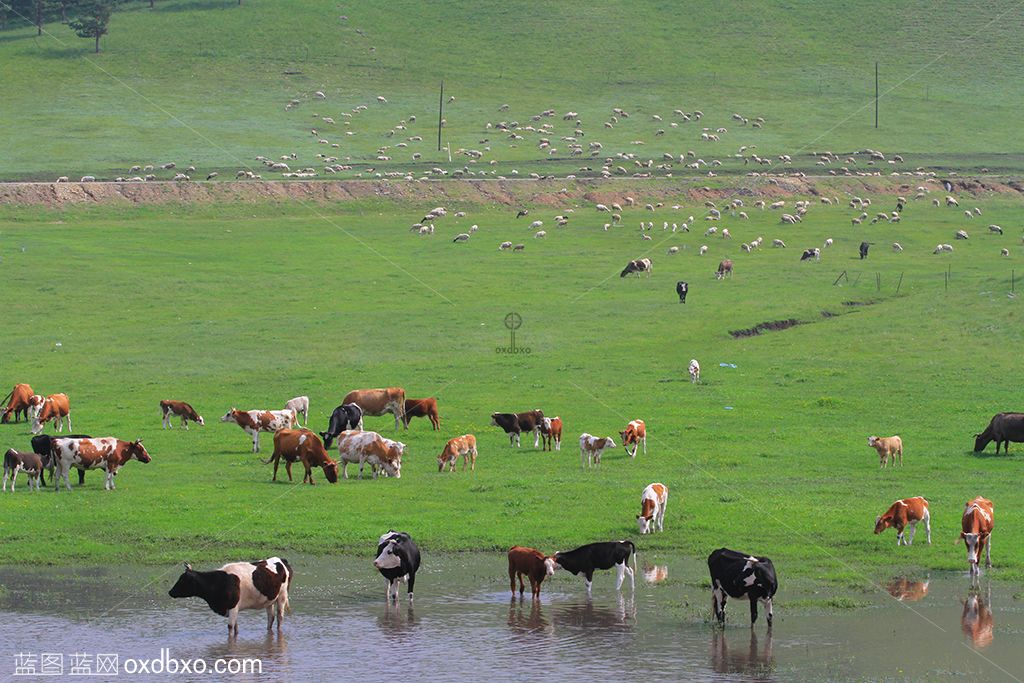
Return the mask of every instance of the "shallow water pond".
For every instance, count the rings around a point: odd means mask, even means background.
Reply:
[[[42,654],[59,654],[67,678],[75,664],[97,671],[99,655],[118,655],[119,675],[106,680],[168,680],[173,677],[140,668],[138,660],[190,660],[191,673],[175,674],[174,680],[381,680],[390,679],[448,681],[571,679],[724,681],[921,680],[1013,680],[1024,677],[1024,601],[1013,599],[1019,588],[1002,582],[982,583],[980,591],[970,591],[968,578],[962,574],[892,579],[873,592],[843,594],[787,584],[783,570],[772,632],[761,619],[752,631],[744,601],[730,601],[725,630],[709,625],[710,592],[701,585],[707,573],[701,562],[642,556],[634,595],[627,580],[620,595],[615,592],[613,572],[596,576],[592,599],[587,599],[582,580],[562,572],[545,584],[541,600],[510,598],[503,554],[427,555],[418,577],[415,604],[410,606],[403,590],[398,605],[384,604],[385,584],[366,558],[289,558],[296,573],[291,596],[292,610],[281,633],[266,634],[263,611],[241,612],[239,638],[228,640],[225,620],[197,599],[173,600],[166,594],[180,572],[180,567],[52,568],[0,568],[0,599],[7,615],[0,625],[0,678],[7,680],[19,665],[42,671]],[[195,673],[200,658],[209,671],[217,660],[259,659],[263,674]]]

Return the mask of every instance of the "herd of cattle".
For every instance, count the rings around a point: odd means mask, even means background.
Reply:
[[[336,440],[343,478],[349,464],[370,465],[373,474],[400,478],[405,444],[363,429],[363,416],[394,415],[396,431],[401,424],[407,430],[412,417],[428,417],[434,431],[441,430],[436,398],[407,399],[403,388],[352,390],[332,413],[326,431],[318,433],[296,426],[300,414],[308,427],[309,398],[296,396],[281,410],[229,410],[220,421],[236,424],[252,437],[253,452],[259,452],[259,433],[273,432],[274,452],[264,464],[274,463],[273,480],[283,458],[290,482],[292,464],[302,462],[305,483],[313,484],[313,468],[321,468],[329,482],[337,483],[339,464],[326,451]],[[141,441],[75,434],[52,436],[39,433],[51,419],[62,433],[64,417],[71,431],[69,399],[63,394],[40,397],[26,384],[18,384],[5,399],[9,402],[0,411],[0,422],[32,420],[32,453],[9,449],[4,456],[3,491],[23,470],[29,478],[29,488],[38,490],[48,469],[58,492],[61,480],[70,491],[69,472],[76,468],[81,486],[86,469],[100,469],[106,473],[105,488],[112,491],[117,470],[133,458],[147,464],[152,460]],[[274,557],[257,562],[230,563],[212,572],[195,572],[189,565],[169,593],[173,597],[202,597],[216,613],[229,617],[228,630],[237,634],[237,612],[246,609],[266,609],[269,629],[286,612],[293,570],[286,560]],[[617,569],[617,591],[628,573],[633,586],[637,549],[631,540],[593,543],[547,556],[533,548],[515,546],[508,552],[510,585],[513,596],[518,578],[520,595],[524,593],[523,576],[529,579],[533,596],[539,598],[541,583],[559,568],[584,577],[589,595],[595,570]],[[709,556],[714,616],[722,623],[727,597],[750,599],[751,625],[757,620],[757,602],[765,603],[769,628],[772,622],[772,600],[778,586],[772,560],[721,548]],[[387,581],[387,598],[397,600],[398,582],[407,581],[411,601],[421,553],[409,533],[390,531],[379,539],[374,565]],[[517,413],[493,413],[490,424],[506,432],[511,446],[521,446],[521,434],[534,434],[534,448],[560,450],[563,424],[560,417],[546,417],[540,409]],[[994,505],[980,495],[965,505],[959,539],[965,542],[972,581],[980,576],[980,556],[985,552],[986,566],[991,567],[991,535],[994,525]],[[923,522],[931,544],[930,503],[922,496],[895,501],[876,521],[875,535],[893,526],[899,545],[912,545],[918,522]],[[998,413],[982,433],[975,434],[975,451],[981,451],[992,441],[1008,450],[1010,442],[1024,442],[1024,413]],[[637,522],[640,535],[663,531],[669,489],[656,481],[643,489]],[[439,470],[454,469],[459,458],[474,471],[477,457],[476,436],[470,433],[448,440],[437,459]],[[186,430],[190,421],[204,426],[204,418],[185,401],[160,401],[164,429],[172,428],[176,416]],[[604,450],[617,447],[612,437],[598,437],[585,433],[580,436],[581,465],[599,466]],[[635,459],[640,448],[647,454],[647,434],[644,420],[632,420],[619,434],[625,453]],[[882,468],[889,459],[902,465],[903,445],[900,437],[871,437],[867,441],[879,454]],[[695,359],[689,365],[691,381],[699,381],[700,366]]]

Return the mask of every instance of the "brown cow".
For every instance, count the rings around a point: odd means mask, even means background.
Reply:
[[[915,534],[918,522],[924,521],[927,534],[927,542],[931,544],[930,533],[930,520],[929,503],[924,497],[913,497],[895,501],[884,514],[876,518],[875,534],[879,534],[889,527],[896,528],[898,545],[911,545]],[[905,538],[904,531],[907,526],[910,526],[909,538]]]
[[[182,425],[188,431],[188,420],[195,422],[201,426],[204,426],[204,419],[195,411],[191,405],[185,402],[172,400],[161,400],[160,406],[163,416],[163,428],[168,429],[172,428],[171,420],[173,415],[180,416]]]
[[[443,471],[446,465],[450,465],[450,471],[454,471],[456,463],[460,455],[463,457],[463,472],[468,464],[471,463],[471,471],[475,471],[475,462],[477,455],[477,448],[475,435],[467,434],[460,437],[456,437],[448,441],[440,456],[438,458],[439,468],[439,472]]]
[[[643,420],[638,419],[630,421],[625,430],[619,433],[623,441],[623,446],[630,457],[635,458],[637,451],[641,444],[643,445],[643,451],[646,456],[646,428]],[[631,444],[633,447],[632,452],[628,451]]]
[[[525,588],[522,576],[527,576],[531,584],[533,598],[539,598],[541,590],[541,585],[545,578],[553,574],[553,569],[545,562],[547,558],[539,551],[530,547],[513,546],[508,552],[510,587],[511,592],[514,598],[517,576],[519,581],[520,595],[524,594]]]
[[[33,452],[20,452],[14,449],[10,449],[4,454],[3,465],[3,491],[6,492],[8,480],[11,480],[11,492],[14,492],[17,476],[20,471],[26,472],[28,479],[28,487],[31,492],[34,486],[38,492],[43,468],[41,456]]]
[[[731,277],[733,273],[733,263],[731,259],[726,259],[721,261],[716,272],[716,279],[720,280],[727,276]]]
[[[0,422],[8,424],[11,413],[15,415],[15,422],[19,422],[19,414],[24,416],[27,421],[30,417],[28,412],[34,392],[29,384],[20,383],[15,385],[10,393],[3,400],[9,399],[7,405],[2,411],[0,415]]]
[[[560,450],[563,423],[559,416],[542,419],[540,429],[542,441],[542,450],[552,450],[552,441],[554,444],[554,450]]]
[[[105,489],[110,490],[115,489],[114,478],[119,468],[127,463],[133,457],[143,463],[151,463],[151,457],[142,444],[142,439],[130,442],[110,437],[103,438],[53,438],[51,442],[57,470],[54,478],[55,490],[60,491],[60,481],[62,477],[69,492],[71,488],[68,478],[68,473],[73,466],[81,470],[94,469],[103,469],[107,473]]]
[[[280,459],[284,457],[289,481],[292,481],[291,464],[299,459],[302,463],[305,471],[303,482],[313,485],[312,467],[321,467],[328,481],[335,484],[338,480],[338,463],[329,457],[319,437],[311,431],[304,429],[281,429],[274,434],[274,454],[262,464],[274,463],[274,471],[272,481],[276,481]]]
[[[387,413],[392,413],[395,417],[395,429],[399,429],[399,424],[404,420],[403,416],[406,401],[404,389],[399,387],[392,387],[384,389],[369,389],[355,390],[348,393],[340,404],[356,403],[362,410],[364,415],[375,416],[381,416]],[[405,423],[405,429],[409,425]]]
[[[968,560],[972,579],[977,580],[981,573],[979,565],[982,551],[986,551],[986,567],[992,567],[990,552],[990,536],[994,526],[994,508],[991,501],[979,496],[967,503],[962,518],[962,531],[956,542],[963,539],[967,547]]]
[[[440,430],[439,416],[436,398],[431,397],[423,399],[405,399],[404,406],[403,423],[407,428],[412,417],[429,417],[433,430]]]
[[[44,401],[41,408],[33,421],[31,431],[34,434],[39,434],[43,429],[46,422],[54,420],[58,432],[62,431],[64,419],[66,416],[69,432],[72,428],[70,414],[69,401],[66,394],[60,393],[48,396]]]

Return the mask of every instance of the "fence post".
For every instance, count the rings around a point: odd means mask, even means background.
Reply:
[[[833,284],[833,286],[836,286],[841,279],[846,278],[848,283],[849,280],[847,276],[847,270],[843,270],[836,279]]]
[[[880,291],[880,273],[876,272],[876,291]]]
[[[1011,269],[1011,293],[1015,291],[1015,269]]]
[[[899,293],[904,275],[904,274],[905,273],[901,272],[897,286],[896,291],[897,295]]]

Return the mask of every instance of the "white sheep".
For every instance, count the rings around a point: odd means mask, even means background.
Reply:
[[[831,238],[827,238],[824,243],[824,247],[827,248],[832,246],[833,244],[833,239]]]
[[[547,234],[546,231],[540,230],[535,233],[533,237],[536,239],[544,238]]]
[[[893,244],[892,242],[892,248],[894,252],[901,252],[904,250],[903,249],[902,245],[898,242],[894,242]]]
[[[779,239],[773,239],[773,247],[783,248],[787,247],[786,246],[783,240]]]
[[[513,243],[509,241],[504,241],[506,242],[502,242],[499,246],[499,250],[506,250],[512,248],[513,244]]]
[[[702,245],[699,251],[699,255],[702,256],[708,251],[708,246],[706,245]]]

